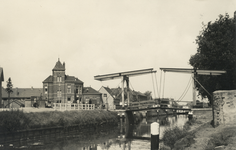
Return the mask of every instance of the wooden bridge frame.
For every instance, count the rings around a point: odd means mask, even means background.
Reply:
[[[193,81],[192,79],[193,87],[193,102],[195,106],[196,104],[196,91],[195,87],[194,76],[199,75],[221,75],[227,72],[223,70],[204,70],[196,69],[192,68],[194,69],[184,68],[160,68],[161,71],[168,72],[184,73],[192,74]]]
[[[111,80],[119,78],[121,78],[122,84],[122,108],[124,108],[124,85],[126,81],[127,87],[127,95],[128,107],[130,104],[129,87],[129,77],[130,77],[146,74],[152,73],[156,73],[157,72],[152,69],[154,68],[149,68],[151,69],[147,69],[137,70],[133,71],[121,72],[110,74],[100,75],[94,76],[94,79],[97,80],[102,81]]]

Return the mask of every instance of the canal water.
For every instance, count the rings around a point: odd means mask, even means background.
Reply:
[[[160,126],[160,139],[162,138],[164,130],[171,127],[177,126],[182,127],[188,119],[186,115],[168,115],[170,116],[152,117],[143,118],[141,122],[137,123],[134,125],[129,125],[127,119],[120,119],[119,125],[111,126],[105,126],[97,128],[92,126],[88,129],[78,129],[74,128],[63,130],[59,129],[55,130],[41,131],[33,133],[29,133],[25,135],[21,136],[13,135],[8,138],[1,138],[0,145],[0,149],[23,149],[46,150],[150,150],[151,143],[150,142],[151,133],[150,132],[150,127],[151,123],[155,122],[159,122]]]

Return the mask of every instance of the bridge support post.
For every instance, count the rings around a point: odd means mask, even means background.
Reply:
[[[128,111],[126,112],[127,116],[127,117],[129,124],[132,124],[133,126],[134,122],[134,116],[132,111]]]
[[[124,85],[125,77],[123,75],[122,80],[122,107],[124,110]]]
[[[159,123],[155,122],[154,121],[151,125],[151,150],[159,150]]]

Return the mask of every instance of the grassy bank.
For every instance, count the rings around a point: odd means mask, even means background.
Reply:
[[[236,138],[236,131],[235,126],[227,126],[229,127],[225,127],[218,133],[211,135],[210,140],[209,140],[207,145],[206,150],[210,150],[216,148],[214,147],[220,146],[224,147],[229,145],[229,149],[231,149],[233,147],[235,150],[235,142],[234,142]],[[233,145],[230,144],[234,143],[233,144]]]
[[[164,131],[164,134],[162,139],[164,144],[172,149],[177,146],[180,147],[182,147],[182,145],[186,146],[185,145],[189,146],[194,142],[193,137],[194,139],[194,134],[189,133],[189,129],[190,130],[192,125],[197,123],[199,122],[195,119],[190,120],[192,121],[187,121],[183,127],[184,128],[177,127],[177,126],[173,128],[169,128]],[[180,140],[180,139],[185,138],[178,144],[175,143]],[[162,149],[164,149],[163,147]]]
[[[198,144],[195,139],[199,136],[198,132],[202,129],[206,128],[206,126],[211,126],[210,123],[210,122],[212,119],[212,112],[210,111],[195,111],[194,113],[194,117],[191,121],[187,121],[183,127],[183,128],[176,127],[174,128],[170,128],[165,131],[163,137],[163,141],[164,145],[161,149],[161,150],[178,149],[183,149],[192,147],[194,145]]]
[[[45,128],[60,127],[65,128],[71,126],[90,125],[94,125],[113,124],[117,124],[118,121],[116,113],[102,110],[94,110],[72,111],[62,111],[64,112],[59,111],[43,112],[39,112],[23,113],[23,111],[8,111],[0,112],[0,133],[9,132],[13,132],[21,130],[28,130],[41,128]]]

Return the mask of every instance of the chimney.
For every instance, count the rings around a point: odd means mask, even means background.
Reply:
[[[65,69],[65,62],[63,62],[63,66]]]

